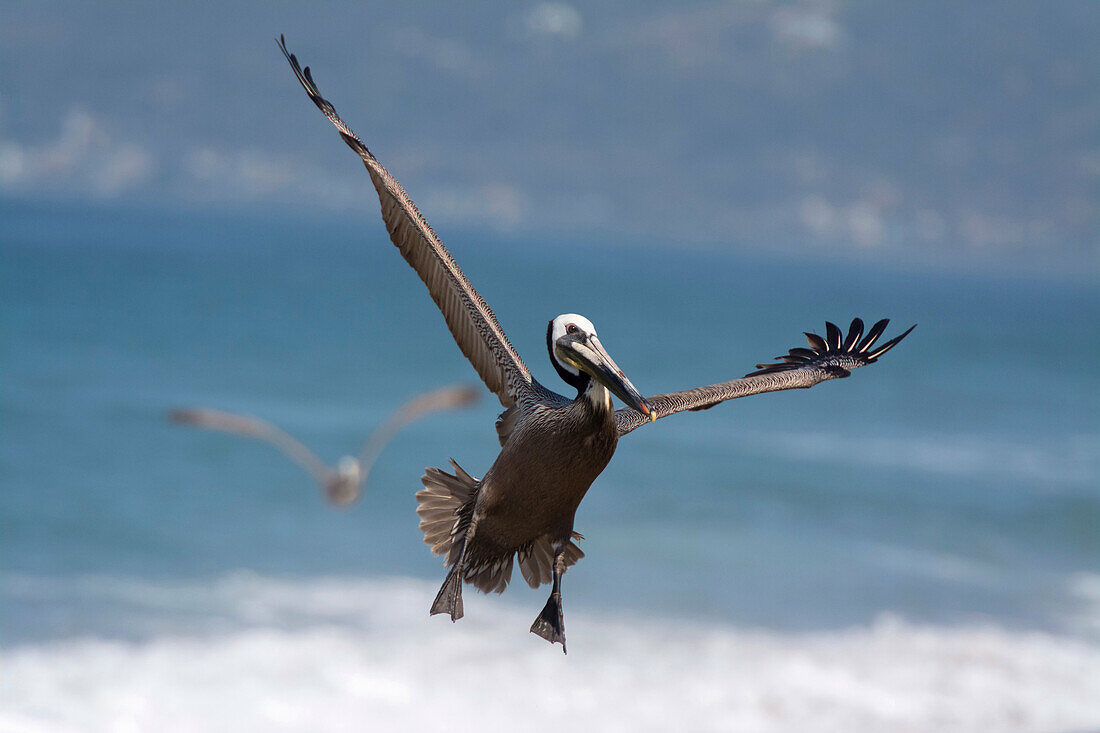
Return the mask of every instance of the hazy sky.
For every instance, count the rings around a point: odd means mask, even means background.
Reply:
[[[333,213],[373,212],[376,203],[363,169],[299,89],[274,43],[279,32],[314,73],[323,92],[405,186],[436,228],[628,241],[793,252],[882,253],[959,262],[1038,260],[1068,269],[1100,269],[1100,2],[887,3],[647,2],[556,3],[196,2],[175,4],[14,2],[0,4],[0,195],[9,199],[258,210],[274,207]]]

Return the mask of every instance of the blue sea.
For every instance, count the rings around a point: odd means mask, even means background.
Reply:
[[[331,461],[356,450],[372,428],[417,391],[476,380],[416,276],[390,245],[371,201],[355,219],[0,203],[0,731],[535,730],[1040,730],[1100,730],[1100,284],[1088,278],[896,262],[873,252],[839,261],[678,246],[676,242],[587,242],[524,234],[443,233],[449,246],[539,380],[564,392],[545,354],[545,323],[561,312],[581,312],[595,323],[605,346],[644,395],[739,377],[834,321],[893,319],[887,335],[919,327],[879,363],[810,390],[756,396],[660,421],[627,436],[577,513],[586,557],[566,575],[563,588],[569,656],[527,632],[546,595],[516,580],[501,597],[467,593],[466,617],[455,624],[426,612],[444,569],[420,539],[414,497],[423,469],[455,459],[475,476],[485,472],[498,450],[493,424],[500,407],[488,392],[474,409],[430,416],[401,433],[382,455],[361,501],[345,511],[326,506],[309,476],[263,443],[170,425],[165,412],[189,404],[249,413],[277,423]]]

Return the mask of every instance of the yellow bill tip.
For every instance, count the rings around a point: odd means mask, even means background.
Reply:
[[[651,422],[655,422],[656,421],[658,417],[656,411],[651,409],[649,412],[649,417]]]

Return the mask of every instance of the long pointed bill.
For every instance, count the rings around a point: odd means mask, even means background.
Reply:
[[[588,338],[587,344],[575,342],[567,349],[561,349],[557,352],[575,367],[589,374],[626,404],[652,420],[656,420],[656,413],[649,408],[642,396],[606,351],[598,339],[593,336]]]

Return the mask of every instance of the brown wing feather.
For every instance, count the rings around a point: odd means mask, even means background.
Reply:
[[[531,396],[533,379],[523,361],[508,340],[495,315],[471,284],[398,181],[381,165],[365,145],[337,114],[332,104],[322,97],[307,66],[303,71],[295,56],[287,50],[284,38],[280,36],[279,45],[303,87],[313,102],[337,129],[346,143],[361,157],[379,196],[382,216],[393,243],[426,285],[433,300],[441,311],[456,342],[488,388],[497,395],[503,406],[508,407]]]
[[[873,326],[867,337],[859,341],[863,328],[863,322],[858,318],[853,321],[847,338],[841,340],[839,327],[827,322],[827,338],[807,333],[807,339],[813,348],[793,348],[786,356],[776,357],[781,362],[768,365],[757,365],[759,370],[739,379],[683,391],[647,397],[646,402],[659,418],[687,410],[704,410],[731,399],[767,392],[811,387],[829,379],[848,377],[853,369],[873,363],[912,331],[915,325],[877,349],[870,348],[885,329],[889,319],[881,320]],[[648,418],[631,409],[620,409],[615,412],[620,437],[649,422]]]

